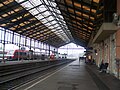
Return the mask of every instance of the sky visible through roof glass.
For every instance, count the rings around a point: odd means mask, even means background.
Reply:
[[[20,2],[22,6],[27,10],[34,16],[39,20],[47,27],[57,35],[63,40],[66,42],[70,42],[70,40],[66,34],[64,30],[68,30],[68,28],[65,21],[64,21],[60,11],[58,10],[57,5],[54,1],[54,0],[51,1],[47,0],[16,0],[19,4]],[[71,35],[70,32],[69,33],[68,31],[69,35]],[[23,3],[21,2],[26,1]]]

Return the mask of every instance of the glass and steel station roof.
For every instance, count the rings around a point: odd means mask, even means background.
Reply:
[[[42,42],[47,43],[53,46],[58,47],[62,46],[68,43],[73,42],[84,47],[86,47],[89,42],[90,38],[93,32],[95,34],[100,27],[103,22],[104,20],[105,22],[104,15],[104,9],[106,10],[104,6],[104,0],[0,0],[0,26],[8,29],[12,31],[16,32],[20,34],[34,39]],[[114,1],[115,0],[108,0],[110,1]]]

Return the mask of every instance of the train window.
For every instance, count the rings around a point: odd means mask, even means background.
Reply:
[[[26,55],[26,52],[20,52],[20,55]]]
[[[23,55],[27,55],[26,52],[23,52]]]
[[[18,52],[15,52],[14,55],[18,55]]]
[[[23,52],[18,52],[21,54],[19,55],[24,55]]]

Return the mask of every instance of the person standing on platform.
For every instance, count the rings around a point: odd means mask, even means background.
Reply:
[[[102,60],[100,64],[99,68],[100,72],[104,67],[104,61]]]
[[[80,64],[80,59],[81,59],[79,56],[79,62]]]

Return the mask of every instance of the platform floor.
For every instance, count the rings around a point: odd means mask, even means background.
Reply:
[[[76,61],[75,61],[71,63],[65,67],[64,67],[61,69],[57,71],[42,79],[38,81],[33,83],[30,86],[30,84],[19,88],[16,90],[100,90],[97,85],[94,81],[91,76],[86,69],[87,69],[85,64],[84,61],[81,61],[80,64],[78,60]]]

